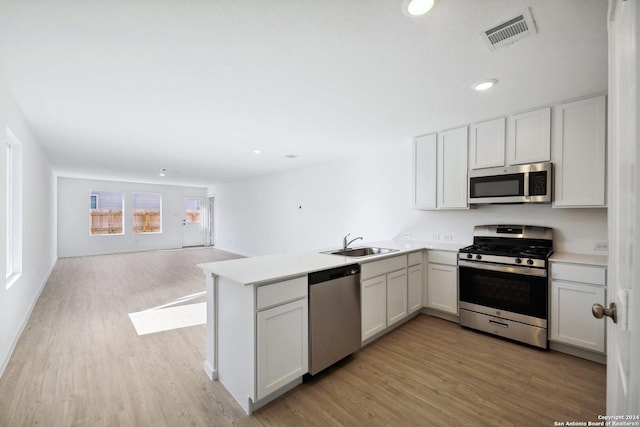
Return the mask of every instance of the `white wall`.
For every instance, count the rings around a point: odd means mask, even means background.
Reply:
[[[354,158],[237,182],[218,185],[209,190],[216,199],[214,218],[217,247],[246,255],[257,255],[306,249],[336,247],[340,245],[342,236],[349,232],[368,241],[402,238],[409,232],[412,240],[433,241],[433,234],[451,234],[454,242],[471,243],[474,224],[509,223],[554,227],[556,251],[569,251],[581,253],[593,253],[593,242],[607,241],[606,209],[554,209],[549,205],[495,205],[460,211],[417,211],[411,208],[411,143],[407,142],[395,147],[373,152]]]
[[[4,281],[0,286],[0,374],[2,373],[9,359],[36,302],[56,261],[56,189],[54,172],[39,145],[29,129],[2,81],[0,81],[0,133],[4,142],[7,126],[22,144],[23,196],[23,221],[22,274],[8,290]],[[6,156],[5,141],[0,147],[0,162],[3,166],[0,176],[0,231],[0,264],[2,268],[2,277],[6,277],[6,200],[5,195],[6,183],[5,168]]]
[[[206,197],[206,188],[160,185],[58,177],[58,256],[66,257],[178,248],[182,246],[183,196]],[[89,231],[90,224],[89,213],[89,196],[92,190],[123,192],[125,235],[104,235],[90,236]],[[162,233],[132,233],[132,196],[134,192],[160,193],[162,198]]]

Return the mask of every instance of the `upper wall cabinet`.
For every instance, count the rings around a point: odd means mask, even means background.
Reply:
[[[606,97],[602,95],[597,97],[563,104],[554,107],[553,133],[553,150],[552,157],[555,169],[555,184],[554,207],[602,207],[606,205],[605,197],[606,127]]]
[[[413,202],[414,208],[423,210],[436,209],[437,199],[436,200],[437,160],[437,134],[431,134],[414,138],[413,146]]]
[[[505,117],[476,124],[470,125],[469,140],[469,169],[480,169],[484,168],[504,166],[505,162]]]
[[[545,162],[550,160],[551,131],[550,128],[550,108],[544,108],[538,110],[510,116],[508,125],[507,150],[507,162],[509,165]]]
[[[413,164],[413,200],[414,208],[423,210],[440,209],[453,209],[468,208],[467,197],[467,183],[468,131],[467,126],[435,134],[421,136],[414,139]]]
[[[462,127],[438,133],[438,158],[437,181],[437,204],[439,209],[449,209],[468,208],[467,184],[468,171],[467,167],[468,149],[468,127]]]

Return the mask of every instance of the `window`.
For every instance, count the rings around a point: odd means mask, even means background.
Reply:
[[[103,191],[92,191],[90,195],[90,235],[113,235],[124,234],[123,209],[123,194],[119,192]]]
[[[22,269],[22,146],[11,130],[7,128],[6,145],[6,285],[8,289],[17,279],[21,275]]]
[[[161,198],[160,194],[144,193],[133,193],[133,233],[161,233]]]
[[[185,223],[200,223],[201,221],[202,201],[198,199],[187,199],[185,202]]]

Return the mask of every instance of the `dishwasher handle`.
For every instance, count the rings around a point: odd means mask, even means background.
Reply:
[[[360,264],[353,264],[320,271],[311,273],[308,274],[308,284],[312,285],[344,277],[355,275],[360,273]]]

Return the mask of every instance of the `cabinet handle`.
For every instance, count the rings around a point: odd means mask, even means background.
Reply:
[[[606,316],[611,318],[614,323],[617,323],[617,306],[613,301],[610,305],[610,308],[606,309],[602,305],[597,303],[592,305],[592,313],[595,318],[600,319]]]

